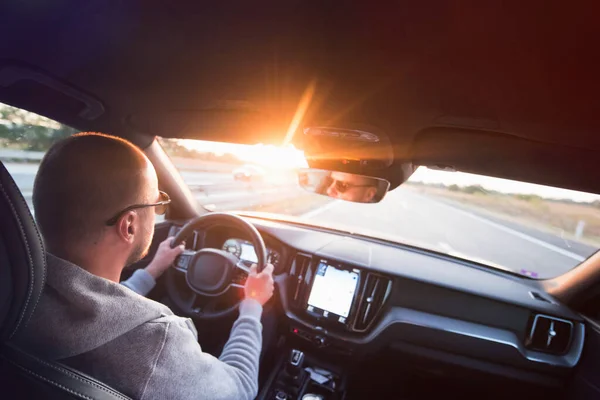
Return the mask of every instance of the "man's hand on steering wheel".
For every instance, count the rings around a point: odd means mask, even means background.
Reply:
[[[272,297],[274,290],[274,283],[272,274],[274,269],[273,265],[269,263],[265,267],[260,273],[257,273],[257,268],[256,264],[252,265],[244,288],[245,298],[256,299],[262,306]]]
[[[172,266],[175,259],[178,256],[185,250],[185,241],[172,249],[171,244],[174,237],[169,237],[160,243],[153,259],[146,268],[146,271],[156,280],[170,267]]]

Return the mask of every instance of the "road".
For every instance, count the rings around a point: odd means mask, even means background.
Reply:
[[[297,195],[299,190],[292,179],[293,184],[280,184],[274,185],[268,182],[258,182],[248,183],[235,181],[232,173],[220,172],[190,171],[181,171],[181,175],[192,191],[199,203],[210,210],[220,211],[245,209],[284,201]],[[5,163],[5,165],[30,206],[35,176],[38,168],[38,164],[14,163]]]
[[[389,193],[380,204],[365,205],[336,201],[318,210],[305,214],[305,219],[319,223],[337,225],[341,224],[368,234],[383,235],[393,240],[423,245],[444,253],[505,267],[510,270],[540,278],[552,277],[563,273],[576,265],[593,253],[595,249],[589,246],[580,244],[576,246],[552,235],[525,227],[493,220],[463,206],[417,192],[412,189],[401,187]]]
[[[481,214],[466,206],[423,194],[409,188],[401,187],[388,194],[380,204],[359,204],[336,201],[304,214],[303,218],[316,224],[328,224],[340,226],[375,236],[381,236],[395,241],[412,243],[457,256],[480,261],[485,264],[501,266],[517,272],[540,278],[556,276],[572,268],[595,251],[592,247],[579,243],[570,243],[559,237],[524,226]],[[182,175],[201,204],[213,210],[231,210],[252,209],[260,205],[271,204],[271,211],[276,211],[278,204],[284,205],[291,198],[297,197],[301,191],[297,186],[271,185],[267,183],[250,185],[234,181],[231,173],[215,172],[183,171]],[[37,166],[30,164],[8,164],[6,165],[29,202]]]

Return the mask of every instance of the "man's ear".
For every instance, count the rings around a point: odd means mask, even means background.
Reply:
[[[134,241],[135,234],[137,233],[137,228],[136,224],[138,217],[137,213],[133,210],[126,213],[125,212],[117,222],[117,231],[120,238],[125,241],[131,243]]]

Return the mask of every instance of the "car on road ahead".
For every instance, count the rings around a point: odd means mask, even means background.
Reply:
[[[233,171],[234,180],[244,182],[259,182],[263,181],[265,172],[263,168],[255,165],[245,165],[235,169]]]
[[[383,398],[571,399],[600,398],[600,253],[600,148],[597,98],[600,93],[597,4],[544,3],[543,9],[529,2],[269,2],[115,2],[66,0],[27,7],[15,1],[0,5],[0,22],[5,40],[0,41],[0,121],[21,118],[44,128],[18,131],[0,124],[0,146],[11,151],[45,150],[58,130],[101,131],[129,140],[149,157],[171,202],[164,219],[157,221],[149,258],[168,235],[185,236],[187,251],[148,294],[194,324],[203,350],[219,358],[234,319],[249,265],[260,262],[261,253],[275,266],[276,295],[265,307],[258,399],[360,399]],[[36,349],[15,347],[14,342],[33,311],[47,274],[43,250],[27,208],[38,166],[11,161],[0,166],[0,382],[14,398],[126,398],[123,387],[131,371],[119,365],[97,365],[81,359],[44,357]],[[208,281],[220,287],[209,294],[198,292],[193,271],[201,270],[197,255],[204,248],[218,255]],[[232,160],[256,160],[268,170],[248,165],[232,171]],[[148,258],[123,269],[123,280],[148,264]],[[197,155],[231,153],[227,164]],[[262,181],[250,189],[234,181]],[[149,394],[177,399],[181,393]],[[203,188],[203,197],[190,189],[190,185]],[[187,225],[215,217],[217,222]]]

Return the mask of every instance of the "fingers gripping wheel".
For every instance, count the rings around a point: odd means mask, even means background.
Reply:
[[[177,266],[182,263],[187,266],[186,279],[188,285],[195,294],[205,298],[215,298],[225,294],[232,285],[232,280],[236,269],[241,269],[248,273],[249,269],[234,255],[220,249],[205,248],[198,251],[185,250],[175,262]],[[196,218],[187,223],[172,240],[171,247],[179,245],[196,230],[201,230],[214,225],[225,225],[243,230],[247,235],[254,246],[257,257],[257,272],[262,271],[267,263],[267,249],[261,236],[254,226],[236,215],[225,213],[212,213]],[[208,318],[227,315],[237,309],[237,304],[229,309],[220,312],[203,310],[201,315],[194,309],[195,296],[192,301],[182,301],[181,296],[174,283],[172,274],[178,271],[170,271],[171,277],[166,279],[170,296],[183,311],[198,317]]]

